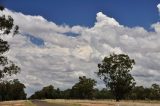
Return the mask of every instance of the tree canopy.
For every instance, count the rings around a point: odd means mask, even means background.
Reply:
[[[24,90],[25,86],[25,85],[19,82],[19,80],[15,79],[16,80],[11,81],[13,80],[9,81],[4,81],[0,83],[0,101],[11,100],[21,100],[26,99],[26,95]]]
[[[73,98],[88,99],[92,99],[93,98],[94,90],[94,86],[96,85],[96,81],[95,80],[90,78],[86,78],[86,76],[81,76],[83,77],[79,77],[79,82],[74,85],[71,90],[71,95]]]
[[[3,15],[1,16],[0,17],[0,64],[2,67],[0,70],[0,80],[1,80],[6,76],[12,76],[10,75],[15,74],[19,72],[20,70],[20,68],[16,65],[12,61],[8,60],[9,59],[2,54],[6,53],[8,51],[10,46],[9,46],[8,42],[3,40],[1,37],[2,35],[5,36],[9,34],[13,34],[14,35],[18,33],[18,31],[19,27],[16,25],[14,25],[14,20],[11,16],[7,16]],[[0,6],[0,11],[3,11],[4,7],[2,6]]]
[[[111,91],[115,97],[116,100],[118,101],[124,98],[126,94],[130,92],[134,86],[135,84],[134,79],[130,73],[131,69],[132,69],[135,62],[132,58],[131,60],[128,55],[122,54],[111,54],[110,56],[106,57],[102,60],[102,63],[98,64],[99,71],[98,71],[97,75],[102,78],[107,87],[108,87],[112,90]]]
[[[31,95],[30,99],[53,99],[60,98],[61,94],[60,96],[60,90],[58,89],[54,89],[54,86],[50,85],[49,86],[43,87],[42,90],[36,92],[32,95]]]

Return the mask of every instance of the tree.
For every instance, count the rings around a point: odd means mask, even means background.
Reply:
[[[0,80],[1,80],[6,76],[12,76],[10,75],[15,74],[19,72],[20,70],[21,69],[12,62],[13,61],[7,60],[9,59],[2,54],[6,53],[9,49],[9,45],[8,42],[3,40],[1,37],[2,35],[5,36],[11,33],[14,35],[18,33],[18,31],[19,27],[16,25],[14,25],[14,21],[12,17],[11,16],[7,16],[7,18],[5,15],[1,15],[3,16],[0,16],[0,64],[2,68],[1,67],[0,74]],[[4,9],[4,7],[2,6],[0,6],[0,11],[3,11]]]
[[[11,101],[12,100],[22,100],[26,99],[26,94],[24,90],[26,88],[24,84],[23,83],[19,83],[21,82],[17,79],[13,79],[15,80],[8,82],[10,83],[10,87],[9,91],[11,92],[8,93],[9,97],[12,97]]]
[[[25,85],[21,83],[16,79],[12,81],[4,81],[0,83],[0,101],[11,100],[21,100],[26,99],[26,95],[24,90],[25,86]]]
[[[95,98],[98,99],[113,99],[113,96],[110,90],[105,88],[104,88],[101,90],[96,89],[95,94]]]
[[[67,89],[63,91],[61,91],[61,99],[70,99],[71,97],[71,89]]]
[[[146,96],[145,89],[143,86],[135,86],[131,92],[129,96],[130,99],[137,100],[145,100]]]
[[[42,89],[42,93],[44,97],[44,98],[49,99],[53,99],[54,97],[54,93],[55,91],[53,86],[52,85],[48,85],[50,86],[47,86]]]
[[[94,91],[94,86],[96,85],[96,81],[90,78],[87,78],[84,76],[80,77],[79,78],[79,82],[75,84],[72,88],[71,93],[72,98],[81,99],[92,99]]]
[[[4,10],[4,7],[0,5],[0,9],[1,11]]]
[[[151,98],[151,99],[155,100],[157,100],[155,99],[160,100],[160,86],[157,84],[152,84],[151,89],[151,96],[150,94]]]
[[[45,87],[43,87],[42,90],[36,92],[32,95],[31,95],[30,99],[53,99],[60,98],[59,95],[60,97],[59,93],[60,95],[60,90],[58,89],[53,89],[55,88],[51,85]]]
[[[134,79],[130,73],[129,73],[133,67],[133,66],[135,63],[134,59],[130,59],[128,55],[122,54],[114,54],[114,53],[109,56],[104,58],[102,61],[102,63],[98,64],[99,72],[98,70],[97,74],[101,79],[102,77],[105,84],[107,88],[108,86],[115,97],[116,101],[118,101],[124,98],[126,94],[130,92],[135,85],[135,83]]]

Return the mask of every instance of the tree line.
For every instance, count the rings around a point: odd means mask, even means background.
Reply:
[[[54,88],[53,84],[42,88],[43,89],[34,93],[34,94],[29,97],[29,99],[92,99],[90,100],[99,99],[116,99],[114,95],[110,89],[108,88],[99,89],[95,88],[95,80],[90,78],[87,78],[85,76],[79,77],[79,82],[78,82],[74,85],[73,85],[71,89],[61,90],[58,88]],[[151,87],[136,86],[126,95],[125,95],[123,99],[126,100],[160,100],[160,86],[157,84],[152,84]]]
[[[0,83],[0,101],[16,100],[21,100],[26,99],[26,94],[24,90],[25,86],[25,85],[19,82],[19,80],[15,79],[14,80],[8,81],[4,81]]]

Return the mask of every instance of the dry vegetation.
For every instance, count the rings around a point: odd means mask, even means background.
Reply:
[[[61,106],[160,106],[160,101],[124,101],[118,102],[118,103],[113,100],[62,100],[56,99],[58,100],[54,100],[48,99],[50,100],[44,100],[50,103],[53,103],[53,106],[57,106],[54,104],[61,104]],[[36,106],[30,101],[8,101],[6,102],[0,102],[0,106]]]
[[[126,101],[116,102],[113,100],[44,100],[51,103],[64,104],[68,106],[160,106],[160,101]]]
[[[0,102],[0,106],[36,106],[34,105],[33,105],[31,101],[6,101],[4,102]]]

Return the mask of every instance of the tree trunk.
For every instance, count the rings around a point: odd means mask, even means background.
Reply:
[[[119,102],[120,98],[119,100],[119,97],[116,97],[116,102]]]

